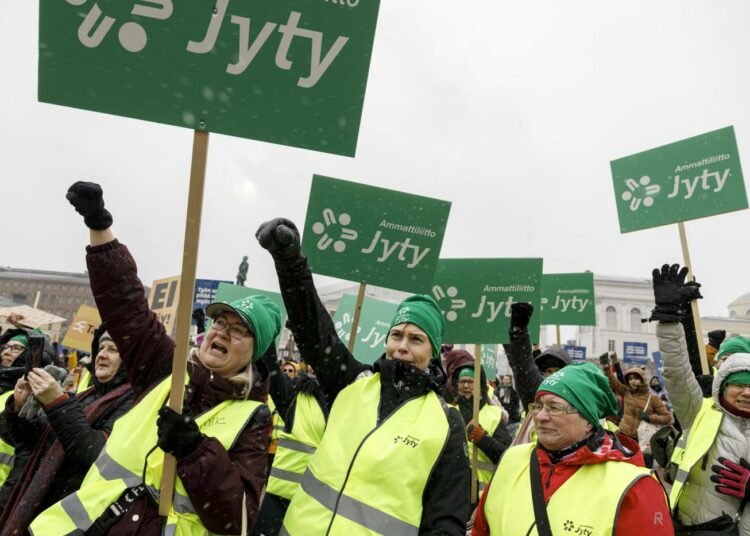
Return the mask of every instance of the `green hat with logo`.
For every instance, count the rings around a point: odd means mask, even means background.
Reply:
[[[600,369],[591,363],[577,363],[569,365],[546,378],[538,388],[536,398],[546,393],[555,394],[569,403],[595,428],[601,428],[599,420],[607,416],[617,414],[617,403],[610,387],[608,379]]]
[[[206,306],[206,314],[211,317],[223,312],[233,312],[239,316],[243,323],[251,332],[255,339],[252,360],[257,360],[266,352],[277,336],[281,328],[281,313],[279,307],[264,295],[253,295],[229,303],[225,302],[216,302]]]
[[[427,295],[416,294],[405,299],[399,306],[389,326],[389,330],[398,324],[410,323],[415,325],[422,329],[427,335],[432,345],[433,352],[432,353],[434,359],[440,356],[441,341],[444,330],[444,319],[436,301],[431,297]]]
[[[22,344],[26,347],[28,348],[28,339],[27,335],[23,334],[18,334],[10,339],[8,342],[18,342]]]
[[[740,336],[725,339],[721,345],[715,359],[719,359],[728,354],[741,353],[750,354],[750,339]]]

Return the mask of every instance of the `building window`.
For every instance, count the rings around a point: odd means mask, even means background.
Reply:
[[[634,308],[630,310],[631,331],[636,332],[642,332],[641,325],[642,327],[641,318],[641,312],[639,308]]]
[[[605,313],[605,324],[607,329],[617,329],[617,312],[615,306],[607,306]]]
[[[610,352],[614,352],[615,350],[615,340],[608,340],[608,351]]]

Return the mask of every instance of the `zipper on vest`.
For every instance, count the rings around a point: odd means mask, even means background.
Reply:
[[[550,471],[545,483],[545,488],[549,489],[551,481],[552,476],[554,473],[554,469],[555,465],[553,462],[551,465]]]
[[[326,531],[326,536],[329,536],[337,513],[339,503],[342,496],[355,461],[363,445],[369,437],[381,427],[386,421],[406,404],[411,401],[420,398],[418,397],[414,397],[404,401],[395,408],[382,422],[378,422],[374,428],[369,432],[365,436],[360,443],[357,448],[348,467],[346,475],[338,494],[329,526]],[[382,400],[382,391],[378,405],[378,416],[380,412],[380,404]],[[421,396],[427,396],[428,393]]]

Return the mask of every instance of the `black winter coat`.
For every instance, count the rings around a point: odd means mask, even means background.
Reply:
[[[276,269],[292,333],[304,359],[313,366],[323,393],[331,406],[339,392],[353,382],[362,374],[379,372],[381,381],[381,399],[377,420],[382,421],[406,400],[423,395],[431,389],[438,394],[445,378],[440,367],[431,366],[428,374],[382,357],[371,367],[356,360],[339,338],[330,316],[319,299],[307,261],[303,256],[291,260],[275,259]],[[470,471],[463,420],[458,412],[445,406],[450,432],[446,445],[429,478],[423,497],[423,512],[419,534],[427,536],[463,535],[469,512]],[[409,389],[399,388],[405,384]]]

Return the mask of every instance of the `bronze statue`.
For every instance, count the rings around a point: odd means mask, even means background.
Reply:
[[[236,284],[243,287],[247,277],[247,273],[249,266],[248,261],[247,263],[248,257],[243,255],[243,259],[240,265],[238,270]]]

